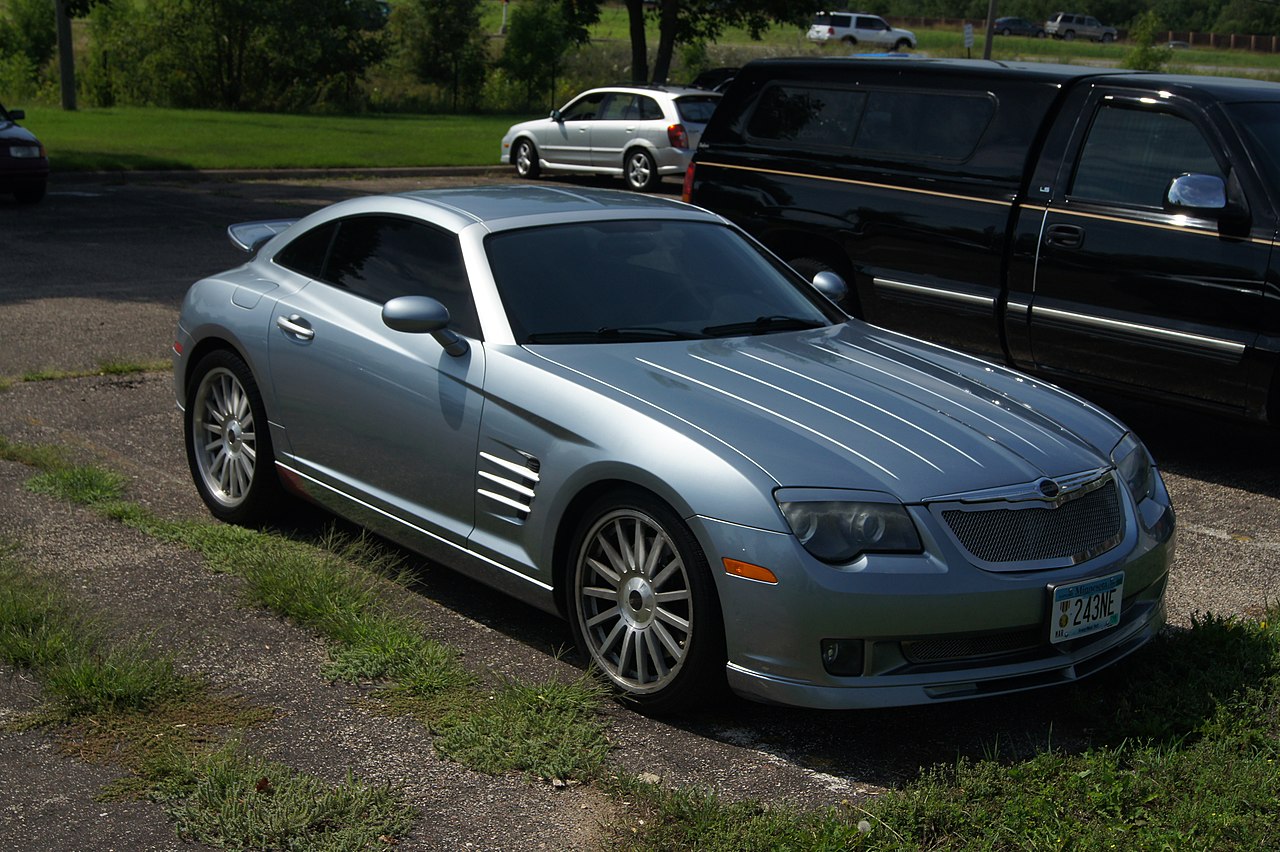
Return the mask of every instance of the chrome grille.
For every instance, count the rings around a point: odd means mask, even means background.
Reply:
[[[1064,562],[1074,564],[1102,553],[1118,544],[1122,536],[1123,516],[1115,481],[1109,477],[1100,485],[1058,503],[1016,508],[1006,502],[998,508],[952,509],[942,511],[942,517],[961,545],[979,560],[991,563],[1027,562]]]

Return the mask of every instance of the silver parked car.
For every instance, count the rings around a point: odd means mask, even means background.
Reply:
[[[513,165],[521,178],[534,179],[543,171],[608,174],[622,176],[634,191],[655,190],[664,175],[682,176],[721,95],[704,89],[660,86],[627,86],[587,90],[546,118],[514,124],[502,138],[500,162]]]
[[[1071,682],[1120,659],[1154,636],[1164,622],[1164,593],[1174,542],[1174,517],[1162,479],[1142,443],[1120,423],[1088,403],[1011,370],[854,320],[833,306],[844,283],[828,272],[807,283],[728,221],[668,199],[617,192],[511,186],[413,192],[343,201],[295,222],[245,223],[230,230],[251,261],[193,284],[183,303],[174,351],[175,384],[194,483],[216,518],[246,523],[270,519],[282,487],[568,621],[581,649],[618,691],[655,712],[703,703],[724,683],[753,699],[812,707],[847,708],[938,702]]]
[[[908,30],[893,27],[880,16],[857,12],[838,11],[834,12],[819,12],[813,17],[811,26],[806,35],[809,40],[823,45],[838,43],[848,46],[862,45],[900,52],[917,47],[916,35]]]
[[[1103,24],[1097,19],[1091,16],[1075,13],[1053,12],[1045,23],[1045,32],[1056,39],[1073,40],[1078,37],[1110,44],[1119,35],[1117,29]]]

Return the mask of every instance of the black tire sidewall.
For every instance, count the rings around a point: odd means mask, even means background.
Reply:
[[[282,490],[275,468],[275,460],[266,412],[257,383],[246,363],[235,353],[220,348],[203,356],[195,366],[186,385],[187,392],[183,419],[184,443],[190,472],[201,498],[214,516],[224,522],[242,525],[251,525],[267,520],[278,507]],[[209,492],[200,470],[194,443],[195,437],[193,429],[197,396],[201,385],[208,374],[218,368],[226,369],[235,376],[247,396],[254,420],[255,438],[255,461],[252,481],[246,498],[237,506],[229,507],[219,501]]]

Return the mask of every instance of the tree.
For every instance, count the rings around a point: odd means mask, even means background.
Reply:
[[[1122,62],[1122,67],[1133,70],[1144,71],[1161,71],[1172,57],[1172,50],[1167,47],[1155,47],[1156,34],[1161,25],[1159,16],[1151,9],[1136,18],[1130,33],[1131,46]]]
[[[655,11],[659,24],[659,41],[653,61],[651,80],[656,83],[665,82],[669,74],[675,47],[682,44],[714,41],[727,27],[742,27],[756,40],[770,24],[780,24],[801,27],[807,23],[811,15],[825,4],[818,0],[693,0],[659,0]],[[644,30],[644,0],[626,0],[629,17],[632,52],[632,79],[640,83],[650,78]]]
[[[488,58],[484,36],[480,28],[480,9],[478,0],[415,0],[407,6],[403,28],[414,71],[421,81],[447,86],[451,92],[452,110],[456,112],[462,95],[472,96],[478,92],[483,83]]]
[[[598,19],[599,7],[598,2],[583,3],[572,0],[534,0],[519,4],[511,14],[500,65],[512,78],[526,81],[526,102],[532,102],[534,92],[545,87],[554,101],[554,81],[558,77],[565,54],[589,40],[589,25]]]

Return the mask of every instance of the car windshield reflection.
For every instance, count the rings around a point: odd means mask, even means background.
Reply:
[[[490,235],[485,242],[490,265],[517,342],[529,344],[661,341],[772,333],[822,327],[844,320],[844,316],[822,296],[730,228],[713,224],[671,220],[629,220],[559,225],[508,231]]]

